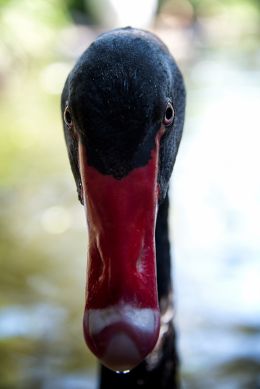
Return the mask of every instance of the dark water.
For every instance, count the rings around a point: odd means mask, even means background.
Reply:
[[[175,280],[177,320],[179,336],[179,347],[182,363],[183,388],[200,389],[208,388],[225,389],[260,388],[260,167],[260,124],[259,113],[260,91],[260,53],[254,54],[255,62],[252,66],[239,57],[231,57],[208,53],[188,70],[188,109],[186,130],[173,178],[174,205],[171,215],[172,239],[174,243],[174,262],[173,275]],[[66,161],[63,172],[47,176],[33,185],[24,179],[14,188],[2,187],[1,206],[0,341],[0,388],[92,389],[96,387],[96,363],[85,347],[82,334],[82,315],[84,302],[86,238],[83,208],[77,204],[73,181]],[[64,162],[66,159],[62,137],[59,144]]]

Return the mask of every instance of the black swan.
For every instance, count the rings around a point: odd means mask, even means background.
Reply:
[[[65,138],[71,167],[76,182],[79,200],[85,205],[89,239],[85,312],[83,323],[85,340],[88,346],[101,362],[100,389],[168,388],[178,388],[177,358],[173,321],[172,290],[168,233],[168,184],[172,171],[182,134],[185,108],[185,89],[182,76],[173,58],[164,44],[154,35],[145,31],[128,27],[110,31],[99,36],[81,56],[67,78],[62,94],[62,109]]]

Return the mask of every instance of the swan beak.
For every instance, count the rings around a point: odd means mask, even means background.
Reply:
[[[87,345],[106,367],[116,371],[123,371],[130,370],[139,364],[153,349],[158,339],[160,323],[160,314],[158,300],[156,273],[155,234],[156,215],[158,200],[158,187],[157,182],[159,151],[159,135],[147,165],[133,169],[128,175],[121,179],[117,179],[109,175],[104,175],[88,164],[86,149],[79,141],[79,161],[89,238],[85,310],[83,324],[84,334]]]

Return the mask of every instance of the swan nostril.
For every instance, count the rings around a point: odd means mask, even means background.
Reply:
[[[136,264],[136,268],[138,273],[142,273],[143,271],[143,260],[142,255],[140,255],[137,260]]]
[[[144,274],[145,269],[144,262],[146,254],[146,250],[145,249],[144,244],[142,244],[142,247],[140,251],[140,254],[136,262],[136,266],[137,272],[142,274],[143,272]]]

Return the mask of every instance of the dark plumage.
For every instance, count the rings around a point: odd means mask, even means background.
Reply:
[[[159,190],[158,202],[159,206],[155,232],[158,294],[162,318],[168,316],[163,328],[163,335],[155,351],[143,362],[128,374],[119,375],[104,367],[101,370],[101,389],[117,388],[134,389],[139,387],[148,388],[177,388],[177,356],[175,348],[175,336],[172,320],[172,287],[170,275],[170,260],[167,217],[168,213],[168,185],[181,138],[184,120],[185,102],[185,90],[181,74],[173,58],[164,44],[152,33],[129,28],[112,30],[98,37],[82,55],[67,78],[62,95],[62,113],[66,110],[64,126],[65,138],[72,170],[76,183],[80,201],[83,203],[83,183],[78,159],[79,140],[86,151],[88,165],[103,175],[122,180],[130,174],[134,169],[146,166],[155,147],[155,139],[159,131],[163,132],[160,142],[158,175],[157,179]],[[174,108],[174,118],[173,123],[168,124],[166,110],[169,106]]]
[[[88,152],[88,162],[106,174],[110,174],[119,178],[127,174],[133,167],[141,166],[148,160],[156,132],[160,127],[167,101],[172,101],[175,112],[174,124],[165,135],[161,143],[161,164],[164,168],[158,177],[163,199],[165,195],[181,137],[184,120],[185,100],[185,92],[181,74],[173,58],[164,44],[155,36],[150,33],[129,28],[109,32],[100,36],[82,55],[68,77],[62,95],[62,113],[68,101],[75,123],[75,128],[81,136]],[[64,130],[73,172],[79,190],[80,175],[77,164],[76,141],[65,125]]]

